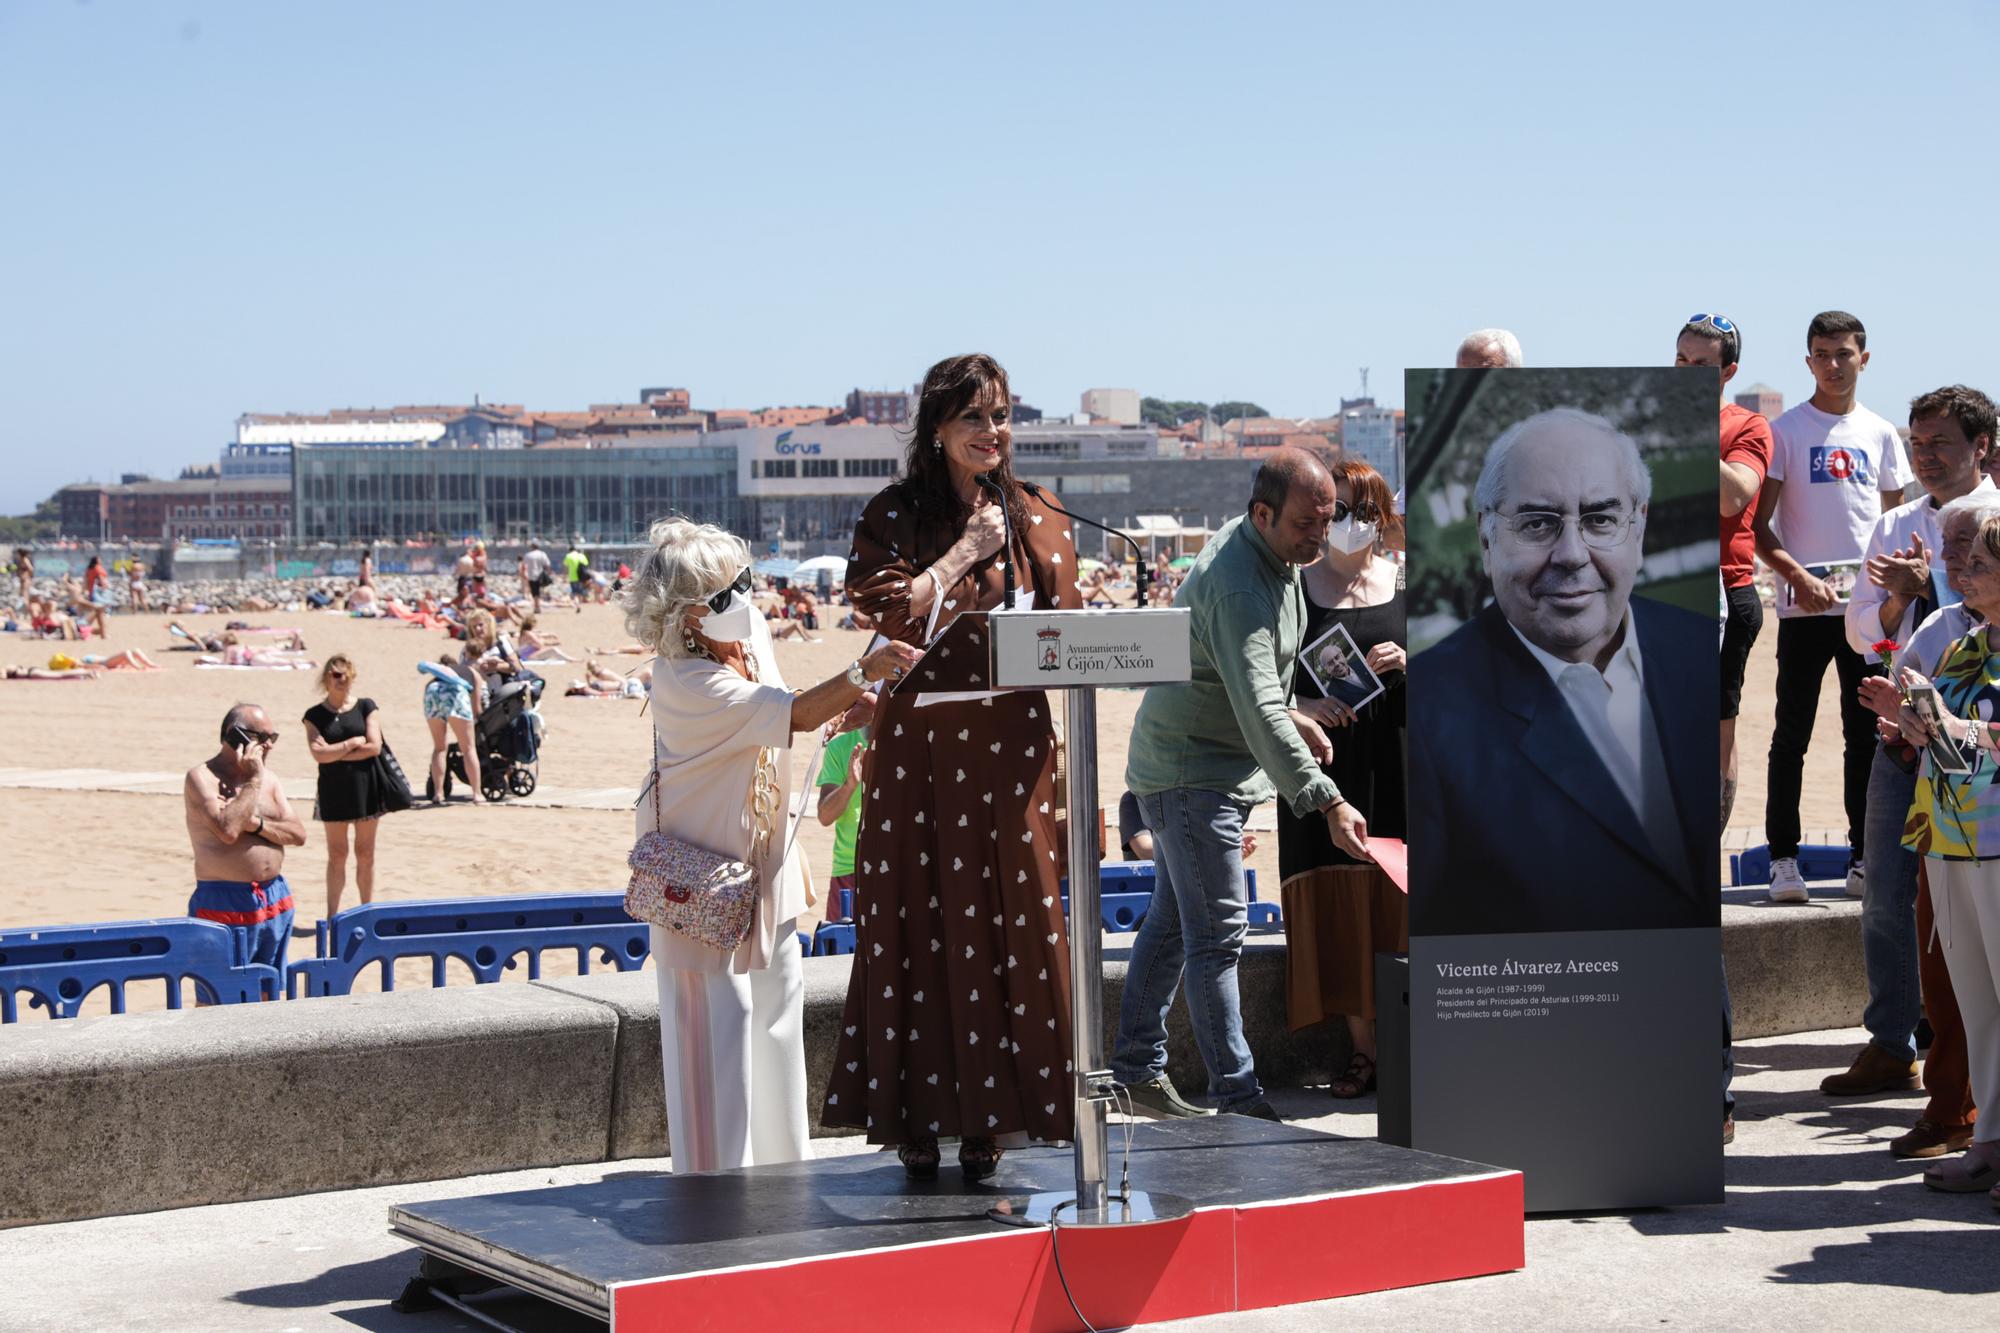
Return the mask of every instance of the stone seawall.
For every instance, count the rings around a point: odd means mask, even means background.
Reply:
[[[0,1227],[467,1175],[528,1167],[666,1154],[656,981],[649,972],[22,1024],[0,1028],[0,1123],[6,1139],[6,1170],[0,1173]],[[1806,911],[1726,907],[1724,941],[1740,1039],[1847,1026],[1857,1021],[1866,996],[1860,961],[1858,904],[1817,902]],[[1277,1087],[1323,1083],[1346,1062],[1346,1034],[1324,1028],[1295,1034],[1286,1029],[1284,936],[1253,933],[1239,969],[1246,1029],[1264,1083]],[[810,1088],[827,1086],[852,959],[807,959],[805,1037]],[[1181,1089],[1198,1093],[1206,1085],[1182,1003],[1170,1024],[1170,1075]],[[1129,937],[1109,937],[1105,1006],[1108,1047],[1122,995]]]

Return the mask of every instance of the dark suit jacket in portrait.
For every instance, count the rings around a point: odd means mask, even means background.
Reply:
[[[1410,927],[1412,934],[1439,935],[1717,926],[1719,922],[1718,662],[1713,619],[1635,596],[1630,604],[1642,657],[1645,700],[1659,741],[1659,757],[1672,797],[1678,846],[1665,856],[1650,837],[1549,676],[1493,605],[1409,663],[1410,829]]]

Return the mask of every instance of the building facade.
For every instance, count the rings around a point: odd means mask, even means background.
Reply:
[[[317,446],[295,450],[293,487],[298,541],[338,543],[479,535],[492,539],[626,543],[641,539],[652,521],[676,512],[744,535],[759,555],[844,554],[866,502],[902,474],[907,432],[886,426],[849,425],[710,431],[685,443],[633,442],[605,448],[535,448],[515,451],[439,449],[405,451]],[[1255,460],[1183,458],[1181,440],[1145,427],[1053,425],[1020,426],[1014,432],[1015,471],[1085,517],[1114,526],[1131,528],[1141,514],[1170,516],[1190,526],[1216,526],[1244,509]],[[1079,549],[1097,555],[1116,539],[1079,529]]]
[[[60,494],[59,521],[63,537],[96,542],[172,542],[198,540],[287,541],[292,535],[292,485],[289,477],[253,476],[223,476],[112,485],[85,483],[65,487]]]
[[[1081,397],[1081,410],[1088,417],[1109,423],[1135,425],[1140,422],[1140,396],[1135,389],[1096,388],[1084,391]]]
[[[1733,401],[1739,406],[1774,420],[1784,412],[1784,398],[1781,392],[1759,381],[1735,395]]]
[[[1342,414],[1340,436],[1342,450],[1345,455],[1366,462],[1387,481],[1392,492],[1402,489],[1402,428],[1404,417],[1403,411],[1379,406],[1365,399],[1360,405],[1350,406]]]
[[[652,521],[670,512],[686,513],[742,532],[744,515],[736,493],[737,463],[733,450],[706,445],[645,443],[598,448],[432,449],[393,452],[353,447],[304,447],[294,451],[292,487],[300,541],[346,542],[479,535],[500,540],[542,539],[628,542],[642,536]]]
[[[857,388],[847,396],[845,406],[848,417],[872,425],[899,425],[912,420],[914,415],[915,394],[898,391],[867,391]]]

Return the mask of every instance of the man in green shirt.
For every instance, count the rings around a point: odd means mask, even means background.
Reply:
[[[589,559],[576,542],[572,541],[563,561],[575,609],[579,615],[586,598],[585,574],[589,567]]]
[[[839,734],[827,746],[818,777],[817,817],[822,825],[833,826],[835,839],[824,919],[838,923],[851,919],[851,910],[842,906],[842,893],[851,894],[856,887],[855,854],[859,822],[863,803],[862,772],[867,746],[867,729],[858,729]]]
[[[1277,451],[1257,470],[1247,515],[1227,524],[1200,554],[1173,601],[1191,612],[1191,681],[1149,688],[1138,712],[1128,752],[1126,781],[1154,838],[1157,885],[1132,949],[1111,1070],[1139,1113],[1165,1117],[1203,1113],[1179,1097],[1166,1077],[1166,1016],[1185,969],[1190,1014],[1216,1110],[1277,1118],[1263,1094],[1242,1028],[1237,968],[1249,914],[1240,852],[1245,822],[1253,807],[1277,794],[1299,815],[1322,812],[1337,847],[1366,859],[1366,822],[1319,767],[1331,748],[1317,726],[1288,707],[1306,617],[1298,567],[1316,559],[1334,514],[1337,488],[1323,463],[1308,451],[1288,447]]]

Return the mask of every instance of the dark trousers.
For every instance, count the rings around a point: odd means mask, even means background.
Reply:
[[[1954,1128],[1973,1123],[1977,1118],[1970,1087],[1966,1034],[1941,948],[1932,943],[1933,913],[1924,858],[1919,858],[1919,888],[1916,903],[1916,924],[1924,1011],[1932,1026],[1933,1040],[1923,1064],[1923,1083],[1931,1098],[1922,1116],[1943,1127]]]
[[[1848,822],[1847,839],[1854,858],[1863,854],[1868,781],[1875,748],[1874,715],[1858,701],[1860,680],[1880,673],[1880,666],[1847,646],[1842,616],[1825,615],[1778,620],[1776,701],[1767,777],[1766,835],[1772,859],[1797,856],[1801,836],[1799,806],[1805,757],[1811,741],[1824,676],[1830,662],[1837,670],[1843,741],[1843,801]]]

